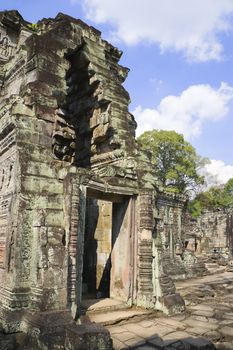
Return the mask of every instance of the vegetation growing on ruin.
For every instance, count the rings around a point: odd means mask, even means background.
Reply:
[[[214,210],[228,208],[232,208],[233,206],[233,178],[232,178],[223,186],[214,186],[209,189],[210,190],[204,191],[202,192],[197,195],[194,200],[191,201],[188,206],[190,212],[193,217],[197,217],[200,216],[204,209],[205,210]]]
[[[154,165],[156,173],[164,188],[170,191],[183,194],[195,189],[204,182],[204,178],[198,174],[198,169],[202,166],[205,160],[198,156],[193,146],[189,142],[185,141],[183,135],[179,134],[174,131],[156,130],[144,132],[138,139],[139,144],[142,149],[150,152],[151,160]]]
[[[38,24],[36,23],[30,23],[32,24],[28,24],[28,28],[31,30],[36,31],[38,28]]]

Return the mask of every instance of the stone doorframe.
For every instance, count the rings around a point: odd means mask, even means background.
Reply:
[[[80,314],[82,295],[82,280],[83,264],[84,242],[85,224],[86,198],[90,197],[112,201],[116,201],[120,202],[123,198],[128,197],[130,198],[131,232],[132,237],[130,250],[131,254],[130,264],[131,272],[130,294],[129,303],[131,305],[136,297],[135,293],[136,279],[136,259],[137,233],[135,215],[135,211],[137,190],[133,188],[111,185],[99,179],[91,179],[86,171],[77,171],[70,173],[64,178],[64,216],[66,229],[67,255],[68,262],[67,281],[67,296],[68,306],[74,319],[78,318]]]

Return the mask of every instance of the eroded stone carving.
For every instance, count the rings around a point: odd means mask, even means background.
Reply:
[[[5,34],[0,28],[0,59],[7,60],[13,55],[15,47],[15,45],[11,42],[9,37],[5,35]]]
[[[186,214],[184,225],[185,237],[185,243],[188,250],[194,253],[198,256],[202,256],[202,259],[211,262],[216,262],[224,266],[232,259],[233,249],[233,230],[232,209],[224,209],[226,210],[206,211],[196,219],[191,218],[189,214]]]

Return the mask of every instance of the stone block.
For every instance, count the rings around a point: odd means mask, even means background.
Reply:
[[[213,343],[204,338],[188,338],[184,340],[181,341],[187,346],[189,346],[189,349],[192,350],[215,350]]]
[[[210,317],[214,316],[214,311],[201,310],[197,310],[191,313],[194,315],[202,316],[206,317]]]
[[[176,294],[166,295],[160,299],[162,300],[161,301],[168,313],[169,314],[173,314],[177,313],[182,312],[185,310],[185,304],[183,298],[178,293],[174,293]]]
[[[222,335],[217,331],[209,331],[205,333],[205,337],[210,340],[214,342],[220,341],[222,339]]]
[[[201,328],[207,330],[205,331],[212,330],[216,330],[218,329],[218,325],[216,323],[206,322],[200,321],[195,319],[191,317],[183,321],[185,324],[191,327],[197,328]]]
[[[123,343],[118,339],[117,339],[114,337],[112,338],[113,342],[113,348],[116,350],[126,350],[130,348],[130,347]]]
[[[124,341],[125,344],[131,348],[142,346],[146,344],[146,340],[141,337],[137,336],[134,336],[134,338]]]
[[[165,318],[159,318],[158,321],[159,323],[163,323],[167,325],[171,326],[178,330],[182,330],[185,329],[185,325],[183,323],[172,318],[167,317]]]
[[[205,334],[207,330],[202,328],[203,327],[189,327],[187,328],[186,329],[187,333],[192,334],[193,336],[193,334],[201,336]]]
[[[223,341],[225,342],[215,343],[215,346],[217,350],[233,350],[233,343],[231,342],[227,342]]]
[[[233,327],[227,326],[225,326],[221,328],[220,327],[219,332],[227,339],[233,340]]]
[[[152,337],[148,339],[147,340],[147,344],[152,346],[158,349],[163,349],[165,345],[163,340],[159,337],[158,336],[156,337]]]

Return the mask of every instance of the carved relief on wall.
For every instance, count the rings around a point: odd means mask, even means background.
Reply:
[[[14,179],[15,175],[16,159],[16,154],[13,149],[4,154],[1,158],[0,163],[0,268],[5,268],[7,256],[11,256],[12,258],[12,253],[11,248],[12,242],[8,243],[11,238],[7,236],[9,236],[12,229],[11,227],[12,225],[10,218],[11,209],[14,190],[14,183],[15,183]]]
[[[11,41],[9,37],[5,35],[1,30],[0,32],[0,59],[7,60],[13,55],[14,50],[15,46]]]
[[[154,226],[153,213],[153,196],[152,191],[145,191],[140,194],[140,228],[143,229],[153,230]]]
[[[12,227],[12,222],[10,218],[13,201],[13,193],[9,193],[4,195],[0,195],[0,268],[5,268],[6,266],[6,260],[8,260],[9,253],[12,257],[11,250],[11,246],[12,242],[8,242],[11,241],[11,237],[8,237],[11,235]]]
[[[0,241],[0,268],[3,267],[4,267],[5,255],[5,250],[6,242],[5,238],[2,238],[1,236]]]
[[[13,175],[15,171],[15,166],[16,156],[17,155],[13,154],[8,158],[4,159],[1,161],[0,162],[0,193],[8,192],[13,189],[14,183],[14,177]]]

